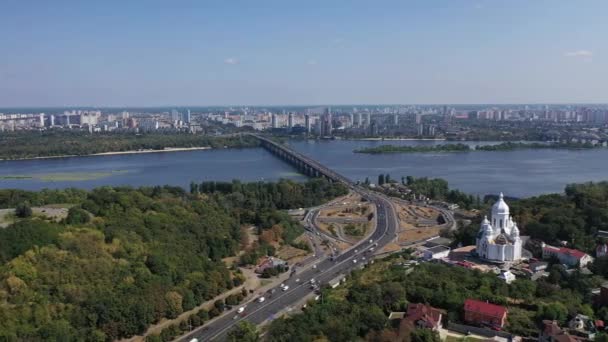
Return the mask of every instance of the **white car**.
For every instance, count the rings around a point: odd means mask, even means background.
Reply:
[[[315,279],[313,278],[311,278],[310,283],[313,284],[315,283]]]
[[[284,282],[283,284],[282,282],[280,285],[281,288],[284,288],[285,286]]]
[[[296,282],[300,282],[300,278],[298,278],[294,281]]]
[[[260,297],[258,300],[259,303],[261,303],[265,301],[265,297]]]
[[[353,263],[357,263],[357,260],[355,259],[353,259]]]
[[[287,286],[286,284],[283,288],[283,291],[287,291],[289,288],[288,284]]]
[[[320,299],[320,295],[318,295],[313,299],[316,301],[318,301]]]
[[[239,307],[237,310],[237,314],[238,312],[239,314],[244,312],[245,308],[245,306],[241,306],[243,307]]]

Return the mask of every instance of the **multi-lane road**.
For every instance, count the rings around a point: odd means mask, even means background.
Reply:
[[[346,274],[364,262],[371,256],[367,251],[374,245],[377,250],[394,240],[398,226],[398,219],[392,204],[385,196],[372,192],[353,183],[352,181],[315,161],[299,153],[277,144],[268,139],[255,135],[261,140],[274,145],[318,170],[335,181],[341,182],[368,200],[376,205],[376,228],[371,235],[361,242],[333,258],[328,257],[317,252],[314,258],[316,267],[310,267],[297,272],[283,283],[289,287],[286,291],[278,286],[273,293],[265,293],[263,302],[258,302],[259,296],[211,321],[189,334],[181,338],[180,341],[189,341],[195,338],[199,341],[220,341],[224,339],[228,331],[241,321],[245,320],[257,325],[273,319],[279,314],[283,312],[313,293],[311,286],[311,279],[315,279],[316,284],[326,284],[333,279],[341,275]],[[241,313],[236,312],[240,306],[245,310]]]
[[[257,325],[275,318],[278,313],[282,312],[311,294],[312,292],[310,280],[314,278],[317,283],[325,284],[342,274],[346,274],[363,262],[363,257],[369,257],[367,251],[372,245],[377,244],[377,250],[393,240],[397,227],[397,218],[389,200],[380,195],[360,189],[356,189],[377,206],[376,229],[367,239],[332,260],[327,257],[317,254],[318,260],[315,268],[309,268],[293,275],[284,284],[290,287],[285,291],[277,287],[272,294],[264,293],[265,301],[260,303],[256,298],[243,305],[245,309],[242,314],[237,314],[236,308],[182,338],[181,341],[189,341],[195,338],[201,341],[221,341],[226,337],[226,333],[240,321],[245,320]]]

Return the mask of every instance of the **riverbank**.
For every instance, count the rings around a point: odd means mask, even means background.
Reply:
[[[22,158],[8,159],[0,159],[0,161],[15,161],[34,160],[49,159],[64,158],[75,157],[98,156],[125,155],[132,154],[154,153],[171,152],[182,152],[186,151],[207,150],[212,148],[208,146],[202,147],[190,147],[176,148],[152,149],[135,150],[125,151],[119,151],[107,152],[88,154],[78,155],[74,154],[70,155],[45,156],[35,157]]]
[[[487,151],[498,152],[519,150],[526,149],[559,149],[582,150],[601,148],[605,146],[598,144],[596,145],[585,143],[520,143],[507,142],[493,145],[478,145],[474,147],[460,143],[456,144],[446,144],[431,146],[411,146],[389,145],[383,145],[352,150],[355,153],[378,154],[407,153],[462,152],[480,152]]]

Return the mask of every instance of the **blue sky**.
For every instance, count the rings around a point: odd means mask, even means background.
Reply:
[[[608,102],[608,19],[608,0],[571,1],[551,0],[480,0],[360,1],[356,0],[206,1],[124,1],[0,0],[0,106],[89,106],[235,105],[397,103],[563,103]]]

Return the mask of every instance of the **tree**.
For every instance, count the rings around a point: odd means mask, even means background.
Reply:
[[[241,321],[238,325],[228,332],[227,336],[227,340],[231,342],[256,342],[261,341],[255,325],[247,321]]]
[[[31,217],[33,213],[29,203],[27,202],[23,202],[19,204],[18,204],[16,208],[15,209],[15,215],[20,218],[26,218]]]
[[[79,207],[74,206],[69,209],[68,214],[66,218],[66,223],[71,224],[84,224],[90,221],[90,216],[88,212]]]
[[[437,332],[429,329],[417,328],[411,333],[411,341],[414,342],[439,342],[441,341]]]

